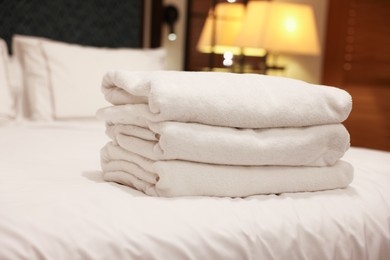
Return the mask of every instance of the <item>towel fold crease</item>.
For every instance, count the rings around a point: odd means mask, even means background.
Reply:
[[[147,128],[132,125],[108,124],[106,134],[118,145],[133,153],[137,153],[152,160],[184,160],[214,164],[255,166],[260,165],[309,166],[327,166],[332,165],[341,158],[349,146],[349,135],[344,126],[340,124],[293,128],[244,129],[211,126],[193,123],[169,122],[163,122],[155,123],[149,122]]]
[[[262,194],[327,190],[346,187],[352,180],[353,174],[353,168],[348,162],[338,161],[335,165],[327,167],[305,167],[271,166],[238,166],[216,165],[175,160],[165,161],[153,161],[128,151],[109,142],[101,151],[103,175],[106,181],[113,181],[133,187],[142,191],[149,195],[169,197],[180,196],[199,196],[203,195],[212,196],[244,197],[252,195]]]
[[[106,99],[114,105],[137,105],[131,107],[132,112],[135,108],[135,114],[154,122],[167,121],[192,122],[211,125],[247,128],[295,127],[339,123],[345,120],[351,111],[352,105],[351,96],[345,91],[337,88],[310,84],[299,80],[255,74],[244,74],[224,73],[163,71],[157,72],[132,72],[116,70],[107,73],[103,78],[102,89]]]
[[[112,140],[101,149],[101,163],[104,179],[133,187],[149,195],[170,197],[177,196],[217,196],[244,197],[252,195],[291,192],[306,192],[342,188],[350,184],[353,178],[353,167],[340,159],[349,148],[350,138],[348,131],[341,123],[348,117],[352,107],[352,97],[345,91],[334,87],[315,85],[293,79],[253,74],[161,71],[155,72],[133,72],[117,70],[107,72],[102,81],[102,90],[106,98],[113,106],[100,109],[96,116],[106,122],[106,133]]]

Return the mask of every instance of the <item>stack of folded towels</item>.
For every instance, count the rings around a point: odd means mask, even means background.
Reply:
[[[206,72],[176,72],[172,71],[144,72],[110,71],[104,77],[102,87],[105,97],[113,106],[99,110],[97,116],[107,123],[107,134],[111,140],[101,151],[101,161],[104,179],[127,185],[154,196],[182,196],[197,195],[242,197],[258,194],[315,191],[346,187],[353,179],[353,168],[349,163],[339,160],[349,147],[349,133],[341,123],[348,117],[352,106],[351,96],[346,92],[337,88],[310,84],[299,80],[261,75]]]

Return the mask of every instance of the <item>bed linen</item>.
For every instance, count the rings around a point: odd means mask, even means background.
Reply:
[[[390,153],[353,147],[341,158],[355,167],[354,180],[346,189],[315,192],[252,196],[242,199],[203,197],[160,198],[149,197],[126,186],[103,181],[100,166],[99,150],[108,140],[104,133],[105,125],[101,122],[55,122],[51,123],[19,123],[0,128],[0,259],[387,259],[390,255]]]
[[[33,120],[48,121],[55,119],[93,118],[97,109],[108,104],[97,90],[105,71],[111,68],[120,68],[130,70],[140,69],[149,70],[163,70],[165,65],[165,52],[163,48],[150,49],[128,48],[106,48],[66,43],[46,38],[15,34],[12,39],[16,57],[20,64],[24,80],[23,87],[23,109],[24,116]],[[88,103],[84,98],[88,96]]]

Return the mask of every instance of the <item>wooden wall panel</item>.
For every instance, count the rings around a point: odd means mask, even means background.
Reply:
[[[386,0],[329,0],[329,10],[323,74],[323,83],[343,88],[353,96],[353,110],[345,124],[351,135],[351,145],[386,150],[390,150],[390,2]]]
[[[187,39],[185,69],[189,71],[197,71],[203,68],[208,66],[209,56],[208,54],[201,53],[197,51],[196,46],[209,10],[212,4],[212,0],[189,0],[188,16]]]
[[[351,135],[351,145],[356,146],[365,147],[386,150],[390,151],[390,117],[389,119],[390,111],[390,88],[385,86],[381,87],[372,87],[364,85],[359,86],[348,86],[343,88],[353,96],[353,110],[349,118],[344,123]]]

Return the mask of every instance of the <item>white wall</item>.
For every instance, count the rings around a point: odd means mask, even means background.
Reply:
[[[162,33],[161,46],[165,48],[167,52],[166,69],[171,70],[184,70],[185,45],[186,31],[187,7],[187,0],[164,0],[163,3],[164,6],[168,5],[172,5],[176,6],[179,12],[179,16],[174,28],[178,38],[174,41],[169,41],[167,37],[168,35],[168,26],[164,23],[162,26]],[[144,34],[143,36],[144,48],[149,48],[150,38],[151,12],[152,2],[154,0],[144,0],[145,9],[144,18]]]
[[[186,24],[187,16],[186,18],[187,10],[187,0],[164,0],[163,3],[165,5],[169,5],[169,4],[173,5],[177,7],[179,11],[179,18],[174,27],[177,38],[175,41],[169,41],[167,37],[168,33],[168,26],[164,23],[162,30],[162,46],[166,48],[167,53],[167,57],[166,68],[169,70],[183,70],[184,68],[185,47],[186,29]]]

